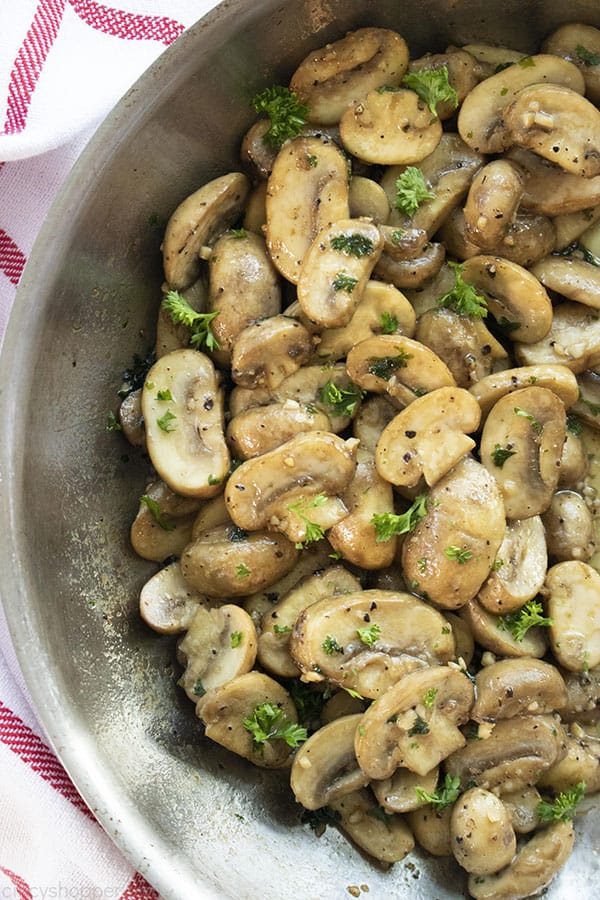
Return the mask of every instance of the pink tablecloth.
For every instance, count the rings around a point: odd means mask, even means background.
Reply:
[[[119,8],[91,0],[2,0],[0,7],[0,338],[1,342],[20,277],[41,224],[58,189],[98,124],[146,67],[189,26],[216,4],[211,0],[118,0]],[[0,899],[5,900],[36,898],[150,900],[158,895],[121,854],[94,819],[51,750],[31,707],[0,606]]]

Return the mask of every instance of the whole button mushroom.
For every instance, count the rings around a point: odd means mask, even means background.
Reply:
[[[497,872],[511,862],[516,852],[516,836],[511,820],[510,814],[500,799],[489,791],[475,787],[462,794],[453,807],[451,822],[452,851],[456,860],[465,870],[474,875],[488,875]]]
[[[547,570],[548,558],[545,529],[539,516],[533,516],[522,520],[513,520],[507,523],[505,535],[492,571],[482,586],[477,596],[478,603],[486,610],[495,615],[503,615],[522,608],[527,602],[537,596],[543,586]]]
[[[556,562],[571,560],[588,561],[593,555],[595,550],[593,520],[591,512],[582,496],[574,491],[559,491],[553,496],[551,504],[542,517],[547,536],[548,552],[552,560]]]
[[[381,815],[381,811],[368,788],[362,788],[330,802],[331,809],[340,816],[339,825],[363,851],[384,863],[398,862],[414,849],[414,838],[404,818],[399,815]]]
[[[557,668],[544,661],[530,658],[503,659],[480,670],[475,679],[477,697],[471,716],[476,722],[491,721],[529,714],[548,714],[565,706],[567,701],[567,693],[564,681]]]
[[[192,589],[183,577],[179,561],[175,561],[160,570],[146,582],[140,593],[140,615],[149,626],[158,632],[166,634],[182,632],[188,629],[199,607],[209,605],[206,596]]]

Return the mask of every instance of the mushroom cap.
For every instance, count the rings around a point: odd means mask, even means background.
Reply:
[[[471,716],[476,722],[490,721],[530,714],[548,714],[565,706],[567,701],[567,692],[563,678],[556,667],[542,660],[528,658],[502,659],[480,670],[475,677],[477,697]]]

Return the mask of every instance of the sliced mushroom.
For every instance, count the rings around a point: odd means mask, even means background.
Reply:
[[[251,175],[261,179],[266,179],[270,175],[277,152],[276,147],[268,143],[265,137],[271,126],[270,118],[260,119],[253,123],[243,137],[240,150],[240,157],[245,169],[249,171]]]
[[[340,826],[362,850],[384,863],[398,862],[414,849],[414,840],[409,828],[401,816],[393,815],[382,815],[370,792],[365,789],[348,794],[331,803],[331,808],[340,815]]]
[[[372,271],[382,252],[383,241],[376,225],[364,219],[339,219],[330,226],[321,229],[305,253],[300,269],[297,288],[298,301],[305,316],[312,322],[325,327],[341,327],[348,324],[362,299]]]
[[[227,510],[223,494],[220,494],[215,497],[202,503],[194,521],[191,537],[194,540],[205,532],[217,527],[226,525],[233,526]],[[244,535],[237,534],[237,538]]]
[[[579,561],[567,561],[556,564],[548,570],[545,587],[547,615],[552,621],[549,631],[551,648],[560,665],[573,672],[585,672],[600,664],[600,574],[587,563]]]
[[[251,187],[245,174],[233,172],[210,181],[183,201],[172,214],[166,227],[162,248],[165,279],[171,289],[183,290],[189,287],[198,277],[200,270],[199,251],[204,246],[211,245],[217,237],[229,228],[241,217],[244,203]]]
[[[541,773],[563,757],[566,752],[566,735],[557,716],[522,716],[499,720],[488,737],[479,741],[469,741],[445,760],[445,770],[454,777],[459,777],[463,785],[470,783],[491,791],[513,791],[536,782]]]
[[[558,486],[559,489],[574,489],[582,482],[588,473],[589,467],[589,460],[580,437],[573,433],[568,425],[561,461],[560,472]]]
[[[436,114],[442,121],[450,118],[472,88],[478,83],[477,64],[473,56],[463,49],[452,49],[454,50],[434,54],[428,53],[423,56],[411,61],[409,65],[409,72],[435,71],[445,67],[447,71],[448,82],[455,92],[457,100],[451,99],[438,102],[436,106]]]
[[[386,481],[398,486],[415,487],[423,476],[428,486],[432,486],[452,468],[461,458],[475,447],[475,441],[467,436],[478,429],[481,415],[478,403],[465,389],[442,387],[414,400],[387,425],[378,442],[375,458],[378,472]]]
[[[586,795],[592,794],[598,791],[600,787],[600,764],[598,742],[595,742],[596,746],[591,746],[589,742],[577,738],[571,735],[567,735],[567,752],[564,758],[556,763],[544,772],[538,782],[540,789],[551,790],[555,795],[572,790],[573,786],[584,782]]]
[[[364,697],[381,699],[384,692],[395,684],[404,673],[430,664],[435,665],[449,661],[454,655],[454,641],[451,628],[438,612],[416,597],[404,593],[372,589],[319,600],[304,610],[297,620],[290,641],[291,653],[307,681],[321,681],[325,678]]]
[[[347,794],[367,786],[369,777],[359,768],[354,751],[354,735],[362,715],[358,713],[340,718],[321,728],[311,735],[294,757],[290,775],[291,787],[297,801],[307,809],[314,810],[329,805]]]
[[[524,190],[522,198],[522,206],[526,209],[549,216],[556,216],[586,210],[600,204],[600,176],[585,178],[566,171],[554,163],[541,157],[529,150],[516,146],[510,149],[506,155],[510,161],[517,164],[524,177]]]
[[[551,390],[535,385],[506,395],[496,402],[488,416],[482,431],[480,446],[481,461],[496,480],[502,493],[507,519],[522,519],[542,513],[549,507],[557,486],[562,452],[566,431],[566,417],[563,403]]]
[[[598,62],[600,51],[600,30],[592,25],[577,22],[563,25],[558,28],[547,37],[542,46],[544,52],[563,57],[578,66],[582,73],[585,81],[586,93],[590,100],[597,105],[600,101],[600,68]]]
[[[141,404],[141,398],[142,390],[140,388],[128,394],[122,401],[119,408],[119,422],[123,435],[132,446],[145,447],[145,430]]]
[[[342,39],[310,53],[300,64],[291,78],[290,87],[308,107],[310,121],[325,124],[336,124],[345,110],[355,101],[363,98],[372,90],[385,85],[397,85],[408,68],[409,54],[407,44],[399,34],[388,29],[376,28],[362,28],[349,33]]]
[[[437,787],[439,771],[437,766],[424,775],[419,775],[404,768],[397,768],[391,777],[380,781],[372,780],[370,786],[381,806],[387,813],[407,813],[425,806],[427,801],[421,799],[416,788],[430,795],[434,793]]]
[[[518,92],[503,112],[503,123],[508,135],[509,143],[524,147],[557,164],[567,171],[585,177],[593,177],[600,174],[600,111],[579,92],[561,84],[531,84]]]
[[[432,603],[445,609],[456,609],[475,596],[489,573],[505,533],[504,504],[496,482],[479,463],[466,456],[429,491],[426,515],[407,536],[402,547],[402,563],[404,574],[416,591],[428,597]]]
[[[600,204],[584,209],[584,210],[557,215],[552,219],[555,232],[555,250],[563,250],[568,247],[571,243],[581,238],[582,244],[588,230],[600,219]]]
[[[438,273],[445,260],[445,247],[440,243],[428,243],[424,247],[419,256],[408,259],[397,259],[383,252],[375,268],[375,276],[393,284],[399,289],[410,288],[415,289]]]
[[[444,616],[446,620],[451,626],[456,648],[455,659],[460,660],[460,665],[463,669],[469,666],[474,655],[475,649],[474,639],[468,626],[458,614],[447,611],[445,611]]]
[[[292,569],[297,559],[298,551],[284,536],[264,531],[256,531],[246,534],[231,526],[224,525],[202,533],[182,553],[181,564],[184,579],[195,589],[212,597],[234,597],[245,596],[269,586]]]
[[[515,637],[504,617],[491,614],[474,598],[461,607],[459,615],[465,621],[477,643],[487,650],[499,656],[508,657],[523,657],[540,658],[544,656],[547,650],[546,627],[531,627],[520,640]]]
[[[279,271],[293,284],[298,281],[302,261],[309,247],[320,230],[349,217],[348,184],[348,168],[341,150],[332,142],[315,137],[299,137],[285,143],[278,155],[268,182],[266,203],[267,221],[266,236],[271,259]]]
[[[349,204],[350,216],[353,220],[364,216],[379,225],[385,225],[389,218],[390,210],[388,199],[384,189],[373,179],[358,175],[354,175],[351,181],[349,191]]]
[[[450,386],[454,387],[454,380],[446,365],[428,348],[416,341],[401,335],[380,335],[361,342],[353,347],[347,356],[346,368],[352,381],[368,391],[387,394],[393,402],[402,407],[407,405],[423,394],[440,387]]]
[[[330,361],[344,358],[356,343],[382,333],[400,333],[412,337],[414,332],[416,319],[414,310],[407,298],[393,285],[370,279],[366,285],[362,299],[347,325],[340,328],[326,328],[320,336],[315,351],[315,357],[319,360]]]
[[[501,799],[510,814],[514,830],[519,834],[526,834],[535,830],[540,823],[538,808],[542,798],[537,788],[528,786],[516,791],[502,792]]]
[[[441,297],[453,289],[456,282],[456,276],[455,271],[448,263],[444,263],[438,273],[426,282],[419,286],[413,289],[407,289],[405,293],[415,310],[416,315],[418,320],[428,309],[435,309],[439,306],[438,301]]]
[[[475,679],[477,698],[470,717],[478,722],[498,720],[523,715],[534,715],[548,714],[563,707],[567,701],[567,693],[563,678],[556,667],[544,661],[535,659],[518,658],[500,660],[480,670]]]
[[[417,842],[429,853],[438,857],[452,857],[452,844],[450,832],[450,823],[453,805],[445,806],[440,811],[428,804],[408,813],[407,820]]]
[[[585,87],[583,77],[575,65],[555,56],[541,54],[521,59],[515,64],[487,78],[471,90],[463,102],[458,117],[458,130],[463,140],[471,147],[480,153],[498,153],[510,146],[512,140],[504,121],[505,109],[521,90],[532,84],[548,84],[565,85],[583,95]]]
[[[270,392],[309,360],[312,348],[311,335],[298,320],[282,315],[277,315],[258,320],[246,326],[236,337],[232,347],[231,376],[236,383],[250,388],[264,385]]]
[[[595,550],[593,520],[591,512],[581,495],[573,491],[559,491],[553,496],[551,504],[542,517],[547,536],[548,552],[554,562],[573,560],[588,561],[593,555]]]
[[[464,792],[454,805],[450,824],[453,854],[460,866],[468,872],[477,876],[494,874],[511,862],[516,851],[516,836],[509,812],[499,798],[489,791],[477,786]]]
[[[366,701],[355,696],[352,696],[344,690],[337,690],[325,703],[321,711],[320,721],[323,726],[344,716],[352,715],[364,712]],[[326,692],[330,689],[326,687]]]
[[[246,205],[245,213],[243,221],[243,227],[247,230],[262,235],[266,226],[266,205],[267,185],[266,181],[260,181],[250,192]]]
[[[147,448],[154,468],[172,490],[185,496],[204,498],[212,497],[220,491],[230,466],[230,458],[223,431],[223,396],[219,377],[210,359],[204,354],[191,349],[176,350],[160,359],[148,371],[142,395],[142,407],[146,428]]]
[[[568,299],[596,309],[600,309],[600,272],[596,266],[583,260],[551,256],[538,261],[531,269],[532,273],[547,289],[560,294]]]
[[[566,366],[558,364],[539,364],[508,369],[494,373],[482,379],[470,388],[470,392],[474,395],[480,405],[483,418],[487,416],[494,405],[504,396],[515,391],[531,386],[543,387],[554,392],[562,401],[565,407],[569,408],[576,402],[579,392],[577,380],[570,369]]]
[[[141,590],[139,605],[141,616],[147,624],[157,632],[165,634],[179,633],[188,629],[199,607],[206,606],[208,602],[206,596],[190,588],[182,575],[180,563],[176,561],[166,566],[149,579]]]
[[[340,131],[343,144],[347,151],[365,162],[382,165],[393,165],[418,163],[432,152],[439,142],[442,134],[442,126],[438,118],[432,115],[428,106],[411,90],[399,89],[395,91],[372,91],[363,99],[346,109],[340,120]]]
[[[540,517],[536,515],[526,519],[507,522],[506,531],[492,570],[476,597],[483,608],[496,615],[510,613],[523,607],[525,603],[537,596],[543,586],[546,574],[548,558],[545,530]]]
[[[304,610],[319,600],[337,595],[360,591],[361,585],[357,578],[341,565],[328,565],[316,572],[311,573],[300,579],[294,587],[266,610],[261,619],[261,631],[258,643],[258,656],[260,664],[271,673],[281,677],[297,677],[301,673],[290,652],[290,638],[295,622]]]
[[[567,691],[567,702],[560,711],[561,717],[564,721],[582,723],[595,722],[600,712],[600,668],[596,667],[580,672],[564,671],[564,678]]]
[[[277,681],[262,673],[254,671],[235,677],[220,687],[214,688],[199,699],[195,712],[204,722],[206,736],[227,749],[249,760],[257,766],[269,768],[287,767],[290,763],[292,748],[282,737],[271,737],[260,743],[254,742],[252,733],[244,724],[245,720],[250,720],[258,708],[265,704],[281,711],[275,722],[276,727],[298,723],[297,710],[289,694]]]
[[[456,207],[450,214],[437,235],[446,248],[447,255],[461,262],[473,256],[481,255],[481,248],[467,239],[464,212],[462,207]],[[449,283],[449,290],[454,286],[454,276]],[[550,248],[554,248],[554,238]],[[443,295],[439,293],[438,297]]]
[[[600,377],[596,371],[585,371],[576,378],[579,392],[577,400],[572,405],[570,411],[579,420],[592,428],[596,431],[600,428]]]
[[[459,387],[469,388],[491,373],[498,361],[507,358],[506,350],[494,337],[480,318],[460,315],[450,308],[429,309],[420,316],[415,334],[415,339],[426,345],[436,353],[449,368]]]
[[[330,430],[336,434],[346,429],[360,404],[361,394],[350,380],[344,364],[310,365],[301,367],[298,371],[287,378],[264,402],[276,401],[283,402],[290,400],[314,407],[327,415],[330,423]],[[347,413],[345,408],[340,410],[331,400],[330,393],[332,387],[340,391],[349,391],[354,401],[354,409]],[[234,408],[232,403],[231,412],[235,415]]]
[[[464,746],[465,739],[458,727],[467,721],[474,698],[472,685],[468,678],[458,670],[443,666],[432,666],[410,672],[389,688],[364,714],[356,733],[355,744],[356,755],[360,766],[372,779],[389,778],[400,765],[420,775],[425,775],[457,749]]]
[[[475,175],[470,186],[464,209],[466,238],[485,250],[493,253],[503,241],[511,224],[515,218],[524,190],[524,179],[521,169],[514,163],[505,159],[496,159],[488,163]]]
[[[186,634],[178,643],[178,658],[186,668],[179,682],[192,702],[196,702],[209,690],[220,687],[234,678],[249,672],[253,667],[257,652],[256,631],[250,616],[241,607],[231,604],[226,604],[210,610],[199,606]]]
[[[191,339],[192,333],[189,327],[182,323],[174,322],[170,312],[161,304],[158,313],[156,325],[155,354],[157,359],[175,350],[191,346]],[[206,278],[200,277],[190,287],[180,293],[195,312],[203,313],[207,312],[209,300],[208,293],[208,284]]]
[[[573,824],[569,821],[561,821],[553,824],[535,834],[524,846],[520,848],[511,864],[497,874],[480,876],[470,875],[468,886],[469,894],[476,900],[520,900],[540,891],[549,884],[568,858],[573,848],[574,838]]]
[[[245,461],[227,482],[225,496],[231,518],[239,527],[250,531],[265,528],[287,534],[291,541],[301,542],[306,540],[308,520],[322,529],[331,527],[348,513],[339,496],[352,480],[356,465],[356,440],[350,439],[346,442],[332,433],[315,431],[297,435],[279,447],[259,457]],[[318,498],[324,496],[324,503]]]
[[[302,404],[292,400],[286,400],[248,409],[233,416],[227,428],[227,439],[235,457],[244,460],[259,456],[278,447],[298,434],[310,431],[328,431],[330,427],[330,418],[309,404]]]
[[[140,502],[139,508],[130,530],[130,538],[132,546],[136,553],[143,558],[157,562],[161,562],[171,556],[179,557],[191,538],[194,521],[200,503],[192,498],[180,496],[172,491],[165,483],[159,480],[148,485]]]
[[[524,53],[502,46],[480,42],[471,43],[465,44],[462,49],[469,53],[479,64],[481,69],[480,76],[480,80],[491,75],[504,70],[510,66],[519,62],[525,57]]]
[[[353,422],[353,435],[360,440],[360,447],[370,453],[375,454],[377,443],[385,427],[397,415],[397,410],[384,395],[373,395],[361,404],[359,411]]]
[[[484,295],[490,312],[500,325],[510,328],[511,339],[529,344],[541,340],[550,330],[552,322],[552,304],[544,288],[537,279],[521,266],[501,257],[483,255],[467,259],[463,265],[462,276],[465,282],[474,286],[477,291]]]

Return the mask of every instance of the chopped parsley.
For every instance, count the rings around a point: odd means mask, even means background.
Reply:
[[[530,56],[526,56],[518,61],[518,65],[522,68],[526,68],[535,67],[536,64],[534,59]]]
[[[395,182],[396,192],[396,196],[395,205],[398,210],[408,216],[413,216],[421,204],[434,198],[434,194],[428,189],[426,181],[421,170],[414,166],[407,166]]]
[[[504,561],[503,559],[498,557],[494,562],[491,567],[491,572],[496,572],[500,570],[504,565]]]
[[[320,725],[321,714],[324,704],[329,700],[332,695],[332,690],[329,686],[323,690],[317,689],[313,686],[303,683],[298,677],[289,682],[288,688],[297,709],[300,721],[310,730],[316,730]]]
[[[591,415],[596,416],[600,414],[600,404],[596,404],[589,400],[584,398],[580,393],[578,400],[585,405],[588,409]]]
[[[148,372],[156,360],[155,349],[150,349],[145,356],[134,354],[131,366],[122,373],[122,385],[118,392],[118,396],[122,399],[134,391],[144,386]]]
[[[399,535],[408,533],[414,530],[419,521],[427,514],[427,495],[418,495],[405,513],[398,515],[391,513],[374,514],[371,519],[376,531],[376,542],[381,542],[389,540],[395,535]]]
[[[370,647],[373,647],[381,635],[381,627],[374,623],[366,627],[357,629],[357,634],[361,642]]]
[[[493,463],[497,467],[502,468],[507,459],[508,459],[517,452],[508,448],[510,447],[503,447],[499,444],[497,442],[491,455]]]
[[[472,551],[469,549],[464,549],[454,545],[450,545],[444,549],[444,554],[448,559],[457,561],[460,565],[466,564],[472,556]]]
[[[322,643],[322,648],[324,652],[328,655],[332,655],[335,653],[340,653],[340,654],[344,652],[343,647],[337,642],[336,638],[328,634]]]
[[[332,249],[340,251],[349,256],[353,256],[359,258],[370,254],[373,250],[373,242],[365,236],[356,232],[348,235],[336,235],[331,240],[331,245]]]
[[[318,160],[317,156],[312,154],[308,154],[307,159],[309,166],[313,168],[317,166]]]
[[[503,334],[507,335],[521,327],[521,323],[518,321],[512,321],[507,318],[503,316],[499,316],[496,320],[496,323],[498,327]]]
[[[158,427],[163,431],[167,433],[171,432],[175,430],[177,426],[173,424],[177,417],[168,409],[164,414],[164,415],[156,420]]]
[[[185,300],[178,291],[168,291],[160,305],[169,313],[173,323],[184,325],[191,330],[190,343],[196,350],[204,346],[209,350],[219,349],[219,344],[212,331],[211,324],[219,312],[207,313],[199,313]]]
[[[338,824],[340,817],[338,813],[330,808],[326,806],[315,810],[303,810],[300,820],[302,824],[308,824],[311,829],[317,837],[321,837],[328,825],[331,826]]]
[[[315,508],[322,506],[327,502],[328,498],[325,494],[319,492],[311,501],[301,500],[287,507],[290,511],[294,513],[301,519],[305,526],[305,535],[304,540],[296,543],[296,548],[301,549],[307,544],[321,540],[325,536],[323,530],[320,525],[311,521],[302,511],[302,506],[306,509]]]
[[[244,238],[248,235],[246,229],[242,227],[238,229],[230,229],[229,233],[233,238],[240,239]]]
[[[348,387],[341,387],[330,380],[322,387],[319,395],[321,403],[329,407],[329,409],[334,416],[346,416],[351,417],[355,412],[358,405],[367,393],[352,382]]]
[[[236,576],[241,579],[247,577],[251,574],[251,570],[243,563],[240,563],[236,568]]]
[[[579,60],[586,66],[595,66],[600,65],[600,55],[594,53],[586,48],[582,45],[576,45],[576,53]]]
[[[444,65],[437,68],[408,73],[402,78],[402,83],[417,93],[420,99],[427,104],[433,116],[437,116],[437,105],[441,102],[449,101],[455,109],[458,105],[458,96],[456,90],[450,85],[448,67]]]
[[[515,407],[513,411],[517,415],[526,419],[530,422],[531,426],[535,433],[539,435],[543,430],[543,425],[530,413],[523,409],[519,407]]]
[[[290,633],[292,629],[291,626],[287,625],[281,626],[277,624],[274,624],[273,629],[275,634],[283,634]]]
[[[412,358],[412,354],[409,354],[400,348],[396,348],[400,351],[396,356],[373,357],[369,361],[368,371],[369,373],[386,381],[389,381],[393,374],[399,369],[406,367],[408,362]]]
[[[462,277],[463,265],[449,260],[448,264],[455,272],[455,283],[453,288],[447,293],[437,300],[437,305],[443,307],[450,307],[461,316],[470,316],[478,318],[485,318],[488,312],[485,298],[477,292],[474,286],[465,282]]]
[[[291,722],[284,713],[281,707],[268,701],[255,707],[251,715],[244,718],[242,723],[244,727],[252,736],[254,750],[261,750],[267,741],[275,739],[282,739],[292,748],[296,748],[307,739],[307,729]]]
[[[270,126],[263,138],[264,142],[273,148],[278,149],[286,140],[297,136],[305,125],[308,112],[308,108],[298,100],[297,95],[286,87],[278,85],[274,85],[257,94],[252,98],[252,107],[258,113],[264,113],[270,120]]]
[[[423,703],[427,708],[431,708],[434,704],[438,691],[437,689],[432,687],[432,688],[428,689],[423,699]]]
[[[405,232],[403,229],[394,229],[390,235],[391,243],[397,246],[401,242]]]
[[[532,627],[542,626],[549,627],[554,624],[552,619],[543,616],[543,607],[540,601],[533,600],[529,600],[521,609],[498,617],[497,626],[500,630],[504,630],[509,631],[517,642],[522,642],[528,630]]]
[[[160,528],[166,531],[173,531],[176,527],[175,523],[165,518],[161,512],[159,504],[156,500],[145,494],[140,497],[140,503],[146,506],[155,521]]]
[[[106,429],[109,431],[122,431],[122,426],[119,421],[119,420],[113,411],[110,411],[107,416]]]
[[[232,649],[238,648],[242,645],[243,637],[243,633],[240,631],[233,631],[231,634],[230,643]]]
[[[393,334],[397,333],[399,324],[397,315],[384,311],[380,315],[381,331],[384,334]]]
[[[157,392],[156,399],[159,401],[174,401],[170,390],[166,389],[164,390],[160,390]]]
[[[391,824],[393,820],[393,815],[385,812],[385,810],[380,806],[375,806],[367,811],[367,814],[371,817],[383,823],[389,831],[391,828]]]
[[[580,782],[567,791],[559,793],[555,800],[551,803],[546,801],[541,801],[537,806],[537,812],[541,821],[545,823],[572,820],[576,813],[578,807],[584,797],[586,786],[586,782]]]
[[[569,413],[566,419],[566,428],[568,432],[576,436],[581,435],[582,431],[582,424],[579,418],[573,414]]]
[[[200,697],[204,696],[207,693],[200,679],[197,679],[193,687],[192,692],[195,696]]]
[[[332,287],[336,292],[341,291],[351,294],[358,283],[358,279],[344,272],[338,272],[332,283]]]
[[[248,535],[248,532],[240,528],[236,525],[232,525],[228,531],[228,538],[230,542],[236,543],[245,541]]]
[[[447,773],[442,786],[438,787],[434,793],[430,794],[420,787],[415,788],[418,799],[422,802],[431,804],[438,813],[456,801],[461,792],[461,782],[458,776],[454,777]]]
[[[220,484],[222,482],[222,478],[217,477],[210,473],[207,480],[208,485],[212,486]]]
[[[413,725],[407,732],[408,736],[424,735],[429,733],[430,731],[428,723],[417,714]]]

